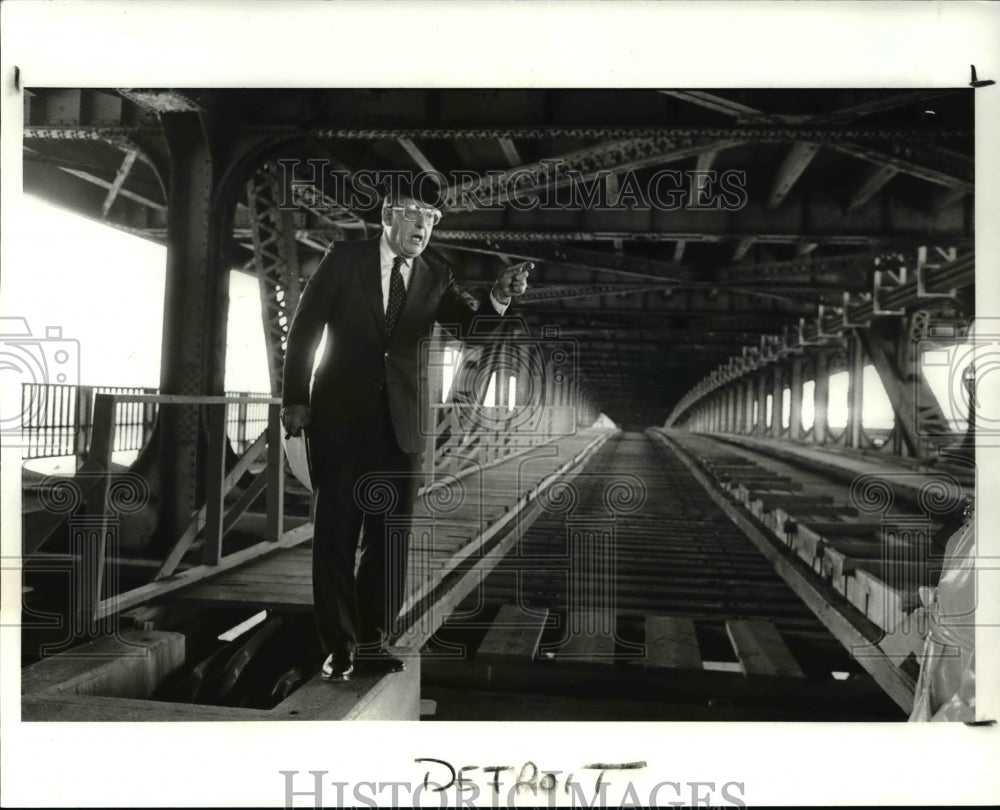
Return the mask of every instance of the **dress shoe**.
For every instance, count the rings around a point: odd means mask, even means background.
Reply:
[[[322,665],[321,676],[324,680],[331,681],[349,681],[354,669],[354,655],[352,651],[346,650],[329,654]]]
[[[366,671],[377,673],[392,673],[401,672],[406,669],[404,662],[384,649],[380,649],[374,651],[360,652],[358,655],[358,665]]]

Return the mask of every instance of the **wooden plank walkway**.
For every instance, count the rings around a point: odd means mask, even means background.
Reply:
[[[462,477],[441,479],[423,491],[415,509],[408,571],[407,598],[404,610],[426,594],[462,561],[474,555],[482,538],[490,532],[511,525],[519,509],[555,471],[609,433],[604,430],[591,429],[546,445]],[[282,550],[179,591],[171,598],[226,606],[257,607],[278,610],[312,610],[311,542],[298,547]]]

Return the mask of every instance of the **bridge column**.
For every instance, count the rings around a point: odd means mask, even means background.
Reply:
[[[790,391],[790,409],[789,438],[794,441],[800,441],[802,434],[802,421],[801,417],[802,405],[802,379],[803,359],[802,355],[792,355],[791,360]]]
[[[919,311],[910,315],[908,319],[885,319],[873,322],[868,330],[857,334],[862,349],[872,361],[892,405],[897,436],[901,438],[899,450],[919,458],[927,456],[934,447],[931,437],[947,437],[949,433],[948,421],[923,376],[919,357],[920,343],[928,320],[927,314]]]
[[[814,360],[815,375],[814,382],[814,417],[812,437],[815,444],[825,444],[828,438],[829,371],[829,364],[831,353],[827,350],[819,349],[815,351]]]
[[[743,432],[743,425],[745,413],[744,397],[745,391],[742,379],[733,382],[734,412],[734,417],[733,432],[739,434]]]
[[[862,446],[863,373],[864,367],[864,349],[857,329],[851,331],[848,341],[848,372],[849,376],[848,393],[848,416],[846,430],[846,445],[856,449]]]
[[[222,234],[221,219],[213,209],[220,171],[200,116],[196,113],[163,113],[162,123],[170,153],[171,178],[168,202],[167,251],[160,389],[162,394],[191,395],[220,395],[224,393],[226,330],[228,314],[228,277],[224,263],[224,247],[232,234]],[[187,525],[201,501],[206,452],[199,453],[199,444],[205,444],[198,407],[167,405],[159,407],[158,441],[155,471],[159,499],[158,524],[153,547],[169,548]]]
[[[743,380],[744,400],[744,410],[745,410],[742,428],[742,433],[747,434],[752,433],[754,428],[753,412],[754,394],[754,379],[753,375],[749,375]]]
[[[727,406],[727,416],[726,433],[737,433],[737,416],[738,412],[737,403],[737,388],[735,384],[731,383],[727,385],[727,394],[726,398]]]
[[[782,413],[783,391],[783,368],[780,362],[775,362],[772,371],[772,409],[770,425],[770,435],[775,438],[780,438],[782,434]]]
[[[756,381],[758,412],[755,427],[755,432],[762,436],[767,434],[768,428],[766,409],[767,387],[766,370],[762,370],[755,375]]]

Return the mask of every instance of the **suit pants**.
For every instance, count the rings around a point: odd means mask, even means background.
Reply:
[[[316,500],[312,568],[315,621],[324,653],[385,644],[400,609],[405,593],[410,524],[415,498],[421,482],[422,453],[406,454],[399,448],[389,417],[388,404],[383,401],[381,408],[374,409],[365,425],[352,425],[350,430],[331,430],[313,418],[308,433],[311,473]],[[355,568],[359,538],[361,543],[361,556]]]

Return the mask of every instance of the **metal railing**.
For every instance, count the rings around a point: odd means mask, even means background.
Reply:
[[[24,460],[32,459],[75,456],[81,459],[87,455],[92,442],[94,403],[96,394],[111,394],[123,397],[141,396],[156,397],[160,391],[150,388],[111,386],[83,386],[64,384],[30,384],[22,385],[21,414],[21,434]],[[252,392],[227,392],[226,397],[235,399],[227,405],[226,423],[228,436],[236,453],[241,456],[256,440],[266,428],[268,419],[267,402],[245,400],[249,397],[268,398],[269,394]],[[113,452],[139,451],[149,442],[157,417],[159,403],[153,400],[136,401],[127,399],[115,401],[116,430]]]
[[[92,440],[83,469],[62,485],[71,502],[87,505],[85,514],[50,513],[44,536],[64,521],[69,520],[71,554],[78,558],[74,567],[73,614],[80,627],[90,627],[125,609],[157,597],[278,548],[294,546],[311,537],[311,523],[285,531],[283,451],[279,418],[280,399],[267,396],[239,404],[230,397],[158,395],[99,393],[94,398]],[[105,573],[116,574],[103,563],[118,556],[120,516],[142,506],[148,493],[148,483],[130,473],[113,473],[110,459],[117,436],[116,411],[122,403],[168,407],[194,405],[205,409],[209,443],[205,505],[195,512],[149,583],[121,591],[116,581],[105,583]],[[233,405],[262,405],[267,415],[264,430],[227,473],[225,459],[227,416]],[[223,553],[223,537],[261,494],[266,500],[266,525],[263,539],[245,549]],[[257,461],[264,460],[264,465],[233,504],[226,500]],[[181,561],[201,537],[200,564],[178,571]]]
[[[483,468],[528,451],[533,447],[576,433],[576,409],[570,406],[543,406],[537,403],[512,408],[450,402],[432,407],[425,462],[425,471],[428,485],[439,475],[460,475]]]

